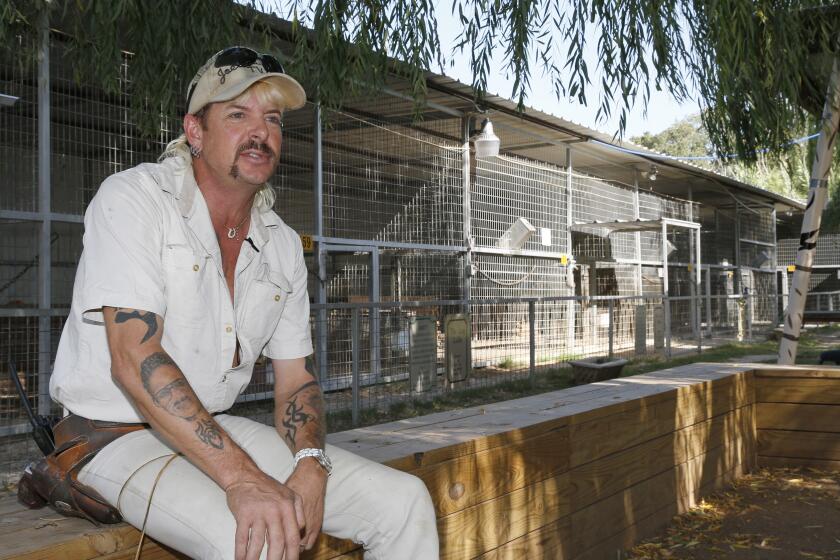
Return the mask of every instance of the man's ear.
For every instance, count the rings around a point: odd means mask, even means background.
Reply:
[[[183,128],[189,145],[200,150],[202,146],[202,138],[203,128],[201,119],[193,114],[185,114],[183,122]]]

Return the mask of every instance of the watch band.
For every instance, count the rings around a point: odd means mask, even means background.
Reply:
[[[297,452],[294,457],[294,468],[297,468],[299,462],[304,458],[311,457],[317,460],[319,464],[323,467],[329,476],[331,473],[333,468],[330,460],[323,450],[318,448],[304,448]]]

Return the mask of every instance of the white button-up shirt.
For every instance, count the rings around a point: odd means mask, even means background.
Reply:
[[[143,164],[107,178],[93,199],[85,214],[84,248],[76,274],[71,311],[61,336],[50,386],[51,397],[71,412],[88,418],[125,422],[142,422],[140,415],[111,377],[111,362],[101,310],[103,306],[130,308],[152,312],[163,318],[162,346],[181,369],[202,403],[211,413],[228,409],[250,381],[254,363],[260,352],[273,359],[296,359],[312,354],[307,287],[307,273],[299,236],[271,210],[251,209],[250,242],[243,243],[236,266],[233,304],[223,274],[220,250],[205,200],[195,182],[191,164],[175,156],[159,164]],[[240,347],[240,364],[232,369],[238,339]]]

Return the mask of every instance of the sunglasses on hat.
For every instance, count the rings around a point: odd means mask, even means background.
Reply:
[[[262,65],[267,72],[278,73],[285,73],[283,66],[274,56],[267,54],[262,54],[246,47],[231,47],[220,52],[215,59],[214,66],[218,68],[229,66],[245,67],[254,65],[258,60]]]
[[[252,67],[259,62],[265,72],[272,73],[285,74],[285,70],[279,60],[272,55],[259,53],[247,47],[230,47],[219,52],[215,57],[213,65],[217,70],[219,68],[220,82],[224,83],[227,74],[238,68],[245,67],[245,68]],[[189,107],[192,97],[199,80],[196,80],[191,86],[187,98],[187,107]]]

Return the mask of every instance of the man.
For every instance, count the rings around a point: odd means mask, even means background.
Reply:
[[[95,420],[150,424],[107,445],[79,474],[79,480],[97,491],[133,525],[144,528],[155,539],[196,558],[297,559],[301,549],[311,548],[320,530],[365,544],[369,558],[436,559],[438,547],[434,512],[428,492],[419,479],[325,445],[324,399],[312,370],[306,271],[299,237],[272,211],[274,193],[266,184],[276,169],[281,148],[283,111],[303,107],[306,93],[274,58],[240,46],[217,52],[198,72],[189,87],[183,136],[169,145],[159,164],[144,164],[106,179],[85,215],[84,249],[76,277],[71,312],[61,337],[50,393],[70,413]],[[248,383],[260,351],[273,361],[276,429],[225,413]]]

